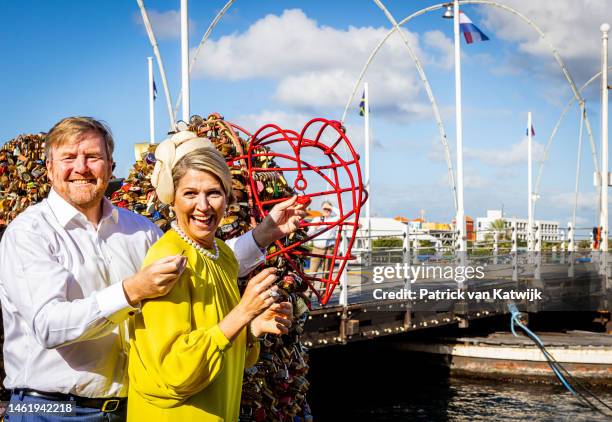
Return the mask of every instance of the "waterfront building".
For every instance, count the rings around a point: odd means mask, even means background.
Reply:
[[[487,235],[493,235],[492,223],[497,220],[502,220],[504,223],[504,229],[510,230],[513,223],[516,223],[517,229],[517,236],[520,241],[526,241],[528,230],[528,219],[515,217],[504,217],[501,210],[487,210],[487,217],[478,217],[476,220],[476,241],[483,241],[487,239]],[[538,221],[542,224],[542,241],[558,241],[562,240],[562,235],[559,229],[559,221],[543,220],[534,220],[534,224]]]

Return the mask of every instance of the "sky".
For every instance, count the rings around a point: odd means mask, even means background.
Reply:
[[[527,111],[533,112],[534,140],[534,180],[552,131],[573,94],[549,46],[555,46],[578,88],[601,70],[601,22],[612,22],[611,0],[499,0],[538,26],[546,35],[546,41],[520,17],[503,8],[469,3],[461,9],[491,40],[468,45],[462,40],[461,50],[465,208],[467,216],[484,216],[487,209],[503,209],[506,216],[527,217]],[[365,61],[393,26],[374,1],[236,0],[223,17],[200,52],[191,80],[191,114],[207,115],[215,111],[252,133],[269,122],[298,131],[315,116],[339,121]],[[0,105],[0,145],[22,133],[44,132],[64,116],[90,115],[108,122],[116,140],[116,176],[126,176],[134,161],[133,144],[149,140],[147,57],[153,55],[136,1],[9,0],[0,3],[0,49],[4,52],[0,75],[3,84]],[[442,8],[412,18],[402,29],[403,37],[394,32],[380,49],[364,77],[369,86],[372,150],[370,201],[374,216],[416,218],[422,211],[428,221],[450,222],[455,214],[440,134],[426,90],[405,44],[405,39],[422,65],[438,107],[455,167],[455,98],[452,20],[441,19]],[[543,168],[535,219],[556,220],[565,226],[572,216],[581,112],[574,103],[557,130]],[[160,47],[173,105],[180,90],[179,0],[149,0],[145,2]],[[595,226],[597,217],[597,195],[592,181],[594,168],[589,139],[585,131],[580,163],[578,227]],[[190,45],[192,54],[225,1],[190,1]],[[364,121],[357,111],[363,87],[359,85],[350,105],[345,123],[347,134],[360,156],[364,158]],[[598,79],[583,91],[594,142],[600,162],[601,103]],[[159,70],[154,70],[159,96],[155,103],[156,140],[164,139],[170,125]],[[438,2],[388,0],[383,2],[397,21]]]

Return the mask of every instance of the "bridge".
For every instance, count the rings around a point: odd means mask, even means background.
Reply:
[[[488,241],[473,243],[467,254],[461,255],[436,244],[436,248],[419,246],[415,233],[397,233],[395,237],[404,244],[398,248],[374,248],[371,253],[361,252],[348,268],[327,304],[321,305],[313,296],[312,309],[302,337],[304,345],[311,348],[320,348],[453,324],[466,329],[472,320],[494,317],[508,313],[507,305],[514,302],[521,311],[532,313],[554,311],[600,312],[604,319],[608,318],[612,296],[609,261],[605,253],[576,246],[585,244],[589,238],[586,228],[564,229],[560,241],[544,243],[537,223],[534,252],[528,252],[519,246],[517,227],[512,226],[507,241],[494,232]],[[460,268],[474,268],[472,279],[464,280],[456,276]]]

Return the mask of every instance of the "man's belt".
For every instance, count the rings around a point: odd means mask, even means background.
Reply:
[[[25,396],[29,396],[54,401],[74,401],[76,405],[80,407],[101,409],[99,410],[103,412],[113,412],[121,410],[127,405],[127,398],[123,397],[124,398],[90,398],[73,395],[54,392],[46,392],[30,389],[16,389],[12,391],[15,394],[22,394]]]

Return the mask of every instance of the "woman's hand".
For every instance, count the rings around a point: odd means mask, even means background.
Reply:
[[[274,303],[261,314],[251,321],[251,329],[254,336],[258,337],[266,333],[279,335],[284,334],[288,334],[290,328],[292,324],[293,314],[293,308],[290,302]]]
[[[271,286],[278,278],[276,275],[277,268],[270,267],[265,269],[250,279],[244,292],[241,300],[237,307],[249,322],[260,314],[276,301],[278,286]]]
[[[253,231],[253,236],[257,244],[263,248],[280,239],[296,231],[299,228],[301,220],[307,215],[306,209],[310,201],[302,203],[297,201],[298,196],[296,195],[291,198],[275,205],[264,219]]]

